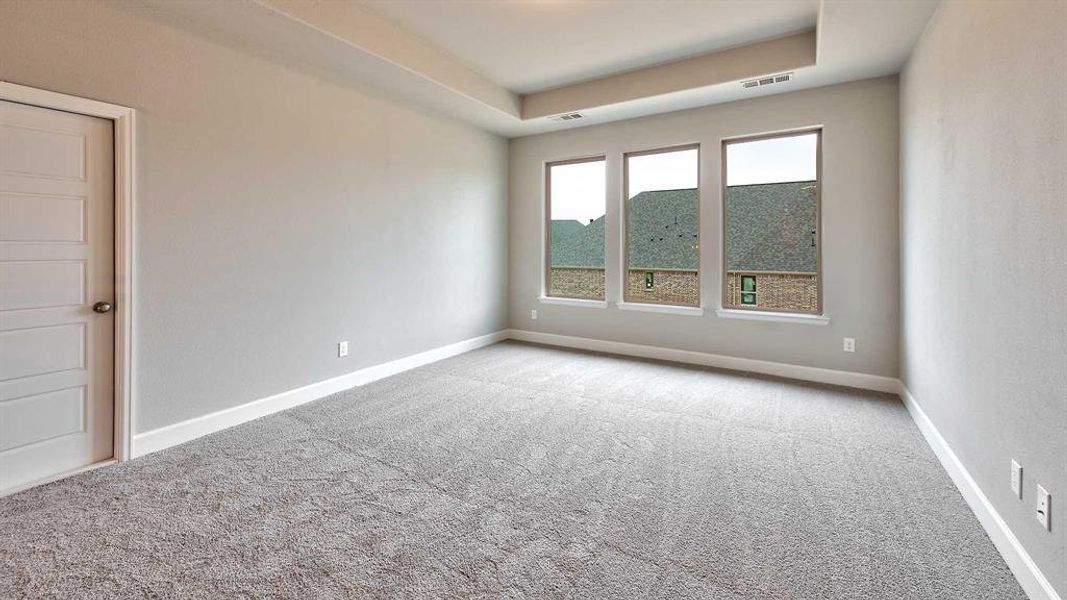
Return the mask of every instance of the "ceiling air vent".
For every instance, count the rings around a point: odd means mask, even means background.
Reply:
[[[792,80],[793,72],[773,75],[757,79],[745,81],[742,82],[742,87],[746,89],[787,82]]]
[[[573,113],[567,113],[548,117],[550,120],[555,121],[562,122],[580,119],[585,117],[580,113],[575,112]]]

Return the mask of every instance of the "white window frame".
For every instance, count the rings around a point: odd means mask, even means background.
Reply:
[[[823,128],[821,125],[789,130],[725,138],[721,142],[721,180],[720,195],[721,215],[720,246],[721,290],[719,316],[729,318],[737,315],[732,313],[765,313],[774,320],[781,320],[807,322],[813,318],[821,324],[825,320],[824,285],[824,277],[822,255],[822,192],[823,188],[822,159]],[[768,309],[750,305],[734,305],[729,302],[729,272],[727,262],[727,195],[728,169],[727,150],[729,145],[764,140],[808,135],[816,133],[816,196],[815,200],[816,286],[817,311],[792,310],[788,309]],[[782,319],[783,316],[809,317],[799,321],[795,319]]]

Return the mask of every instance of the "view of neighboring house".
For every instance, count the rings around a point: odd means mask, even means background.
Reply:
[[[592,299],[603,299],[605,295],[605,259],[604,214],[587,224],[574,220],[553,220],[550,234],[551,252],[551,261],[549,295],[553,296]]]
[[[727,306],[818,312],[815,181],[728,186],[726,202]],[[699,306],[697,189],[644,191],[629,200],[627,210],[628,224],[626,300]],[[550,295],[599,299],[604,297],[604,215],[587,224],[572,220],[552,220]]]
[[[629,228],[627,289],[626,296],[629,301],[699,305],[699,285],[697,273],[697,214],[696,189],[647,191],[634,196],[628,203]],[[572,220],[552,220],[550,295],[598,299],[604,297],[604,215],[586,225]]]
[[[729,307],[815,312],[819,311],[815,181],[792,182],[731,186],[726,189],[726,232],[725,239],[727,290],[725,302]]]
[[[698,201],[696,188],[649,191],[639,193],[629,200],[627,208],[627,270],[625,296],[627,301],[642,303],[648,302],[696,306],[700,304],[698,266]]]

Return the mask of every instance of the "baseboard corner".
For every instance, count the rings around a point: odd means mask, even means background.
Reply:
[[[899,386],[901,398],[920,431],[984,529],[1029,598],[1033,600],[1063,600],[981,489],[908,388],[902,379]]]

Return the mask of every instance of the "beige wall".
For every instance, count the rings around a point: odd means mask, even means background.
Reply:
[[[510,149],[510,310],[512,328],[682,349],[895,377],[898,372],[898,90],[896,77],[888,77],[511,140]],[[720,220],[720,140],[726,137],[819,125],[825,126],[823,145],[823,254],[825,311],[832,319],[828,326],[746,321],[716,317],[722,286]],[[703,317],[618,310],[614,303],[622,298],[619,221],[621,208],[621,156],[623,152],[695,142],[702,143],[700,183],[701,193],[700,288],[705,311]],[[542,287],[543,162],[552,160],[607,154],[608,187],[606,309],[539,304],[537,299]],[[857,353],[842,353],[842,337],[857,338]],[[538,321],[528,319],[532,308],[540,309]]]
[[[0,4],[0,79],[129,106],[138,110],[136,241],[136,431],[141,432],[453,342],[506,327],[506,142],[498,137],[373,95],[373,91],[346,87],[201,38],[107,3],[6,1]],[[350,340],[350,357],[336,358],[338,340]]]
[[[902,376],[907,386],[1004,520],[1063,597],[1067,597],[1067,425],[1067,83],[1067,2],[945,2],[935,15],[901,79]],[[1053,532],[1043,531],[1034,517],[1034,484],[1040,482],[1053,496]],[[1024,499],[1014,497],[1009,486],[1009,467],[1012,457],[1024,466]]]

